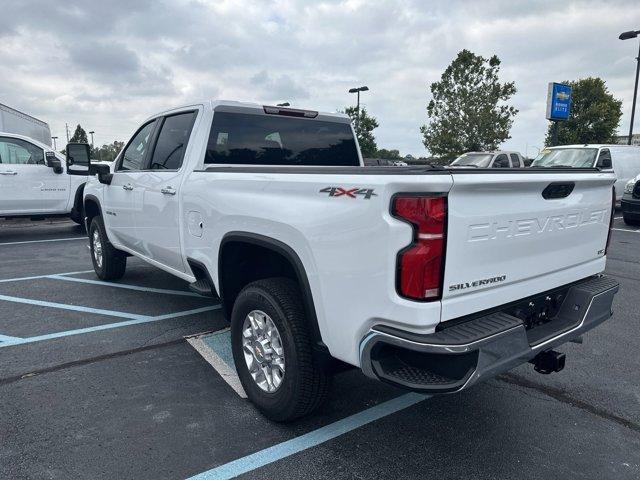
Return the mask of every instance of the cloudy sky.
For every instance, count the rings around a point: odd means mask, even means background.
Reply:
[[[64,138],[64,122],[95,131],[95,144],[127,139],[142,119],[160,110],[201,99],[216,98],[271,103],[289,100],[293,106],[330,111],[342,108],[355,100],[346,90],[366,83],[370,89],[362,100],[381,125],[375,132],[379,147],[400,149],[402,154],[425,155],[419,128],[425,121],[430,85],[463,47],[486,57],[496,53],[502,61],[501,79],[516,82],[518,92],[511,101],[520,111],[505,147],[534,155],[542,143],[546,129],[545,112],[547,82],[595,76],[604,78],[613,94],[624,102],[621,133],[628,131],[637,41],[621,41],[616,38],[623,30],[640,29],[640,4],[638,0],[579,2],[495,0],[483,1],[397,1],[357,0],[339,1],[217,0],[207,1],[107,0],[67,1],[3,0],[0,21],[0,102],[50,122],[52,134]]]

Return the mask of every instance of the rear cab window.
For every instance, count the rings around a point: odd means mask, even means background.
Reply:
[[[244,113],[215,112],[208,142],[204,164],[251,165],[292,166],[360,166],[359,156],[351,125],[347,123],[302,118]]]

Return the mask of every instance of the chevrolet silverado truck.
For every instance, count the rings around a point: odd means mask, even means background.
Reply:
[[[529,361],[542,374],[562,370],[565,358],[553,348],[579,337],[610,317],[618,283],[604,274],[612,217],[614,174],[596,169],[504,169],[421,167],[364,167],[352,126],[346,115],[216,100],[187,106],[152,115],[134,134],[112,165],[90,165],[92,176],[83,193],[93,269],[101,280],[116,280],[124,275],[128,256],[133,255],[190,283],[193,291],[217,298],[230,322],[233,356],[239,378],[250,400],[271,420],[288,421],[312,412],[326,397],[332,373],[347,365],[358,367],[368,376],[399,387],[428,394],[455,393]]]
[[[82,195],[88,172],[88,163],[89,157],[76,159],[74,175],[69,175],[64,156],[55,151],[52,147],[30,137],[13,133],[0,132],[0,217],[9,218],[24,217],[36,220],[52,217],[69,217],[78,224],[84,225],[83,199]]]

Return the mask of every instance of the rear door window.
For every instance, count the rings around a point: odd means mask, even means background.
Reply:
[[[153,170],[177,170],[181,167],[195,117],[197,112],[187,112],[166,117],[163,122],[150,163],[149,168]]]
[[[522,167],[519,157],[517,154],[510,154],[510,156],[512,164],[513,167],[516,168]]]
[[[329,122],[318,120],[270,115],[261,115],[223,112],[215,112],[205,158],[205,164],[271,165],[292,166],[360,166],[355,140],[350,123]]]

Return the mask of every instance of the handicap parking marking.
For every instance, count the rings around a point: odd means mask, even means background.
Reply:
[[[428,396],[415,393],[407,393],[345,418],[292,439],[275,445],[191,477],[187,480],[226,480],[252,471],[333,439],[368,424],[405,409],[425,400]]]
[[[126,284],[89,279],[67,276],[70,274],[53,274],[44,278],[89,284],[140,291],[154,293],[166,294],[182,296],[196,297],[201,298],[205,298],[197,293],[186,291],[138,286],[139,285]]]
[[[0,246],[20,245],[23,244],[45,243],[50,242],[72,241],[77,240],[87,240],[88,242],[88,237],[77,237],[65,238],[51,239],[35,240],[25,241],[3,242],[0,243]]]
[[[6,337],[13,338],[1,343],[0,348],[5,347],[33,343],[48,340],[90,333],[114,329],[133,325],[137,325],[167,320],[220,309],[222,305],[214,305],[175,313],[162,315],[153,317],[137,315],[131,315],[131,317],[142,317],[140,318],[135,318],[125,321],[65,331],[31,337],[20,338],[14,337]]]
[[[230,332],[228,328],[214,333],[189,337],[187,340],[218,373],[233,390],[242,398],[248,398],[241,384],[237,374],[231,348]]]

